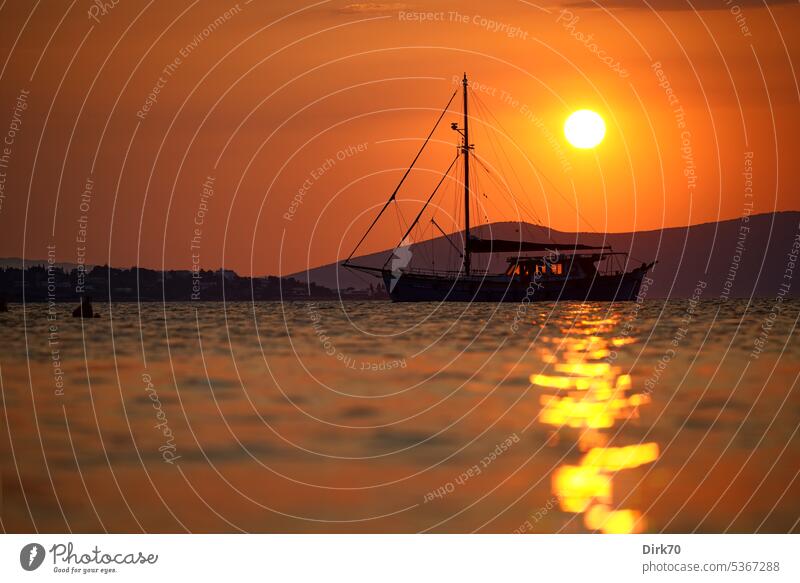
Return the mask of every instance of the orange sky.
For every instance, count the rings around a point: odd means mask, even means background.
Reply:
[[[479,85],[474,91],[493,118],[475,106],[472,137],[477,155],[509,182],[523,212],[484,175],[478,179],[474,222],[539,219],[556,229],[625,231],[684,225],[740,216],[745,211],[799,210],[800,96],[793,66],[800,56],[800,8],[796,3],[696,0],[697,13],[679,1],[658,2],[659,11],[631,1],[540,3],[514,0],[381,3],[259,1],[122,1],[101,10],[93,1],[37,2],[7,0],[0,10],[0,134],[13,142],[0,149],[0,256],[46,257],[47,245],[55,244],[57,261],[75,262],[81,252],[89,263],[176,268],[224,266],[244,274],[289,273],[345,257],[403,173],[464,70]],[[459,120],[460,106],[442,124],[399,199],[425,198],[456,151],[449,122]],[[581,107],[600,111],[609,126],[605,141],[596,150],[578,151],[565,142],[561,128],[568,113]],[[399,238],[399,224],[393,211],[364,244],[364,252],[393,246]],[[457,183],[443,190],[437,223],[455,230]],[[752,151],[752,197],[747,193],[744,166]],[[402,201],[399,209],[408,221],[419,207]],[[290,204],[305,181],[307,188],[293,212]],[[144,110],[155,87],[157,99]],[[16,106],[26,91],[24,110]]]

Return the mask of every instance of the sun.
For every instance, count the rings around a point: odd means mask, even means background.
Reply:
[[[606,130],[605,124],[601,116],[593,111],[584,109],[573,112],[567,119],[564,126],[564,131],[567,141],[577,148],[586,149],[593,148],[599,144],[604,138]]]

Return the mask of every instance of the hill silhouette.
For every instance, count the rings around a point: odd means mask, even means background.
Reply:
[[[733,298],[762,297],[776,297],[782,284],[790,283],[786,297],[800,297],[800,270],[795,269],[795,281],[791,282],[791,261],[797,262],[797,250],[800,245],[800,212],[792,211],[752,215],[748,217],[681,227],[623,233],[562,232],[531,224],[504,222],[480,226],[472,230],[478,237],[612,246],[615,251],[627,252],[629,257],[627,269],[636,267],[643,262],[657,260],[657,264],[649,275],[652,281],[648,289],[648,297],[657,298],[671,297],[690,298],[700,280],[707,284],[706,298],[725,296]],[[460,262],[459,250],[463,249],[463,233],[455,233],[448,238],[440,237],[412,244],[409,267],[420,268],[457,269]],[[331,288],[363,288],[376,280],[333,263],[291,275],[295,278]],[[487,262],[488,256],[473,256],[473,266],[496,272],[502,271],[509,253],[497,255]],[[392,256],[392,249],[354,258],[353,263],[379,267]]]

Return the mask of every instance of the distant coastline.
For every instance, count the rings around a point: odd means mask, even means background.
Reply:
[[[61,266],[41,261],[25,261],[29,266],[24,269],[17,267],[0,268],[0,298],[8,302],[47,303],[76,302],[82,297],[91,297],[95,302],[158,301],[187,302],[230,301],[355,300],[386,300],[388,296],[381,285],[363,289],[333,289],[313,283],[302,282],[292,277],[243,277],[230,270],[175,270],[163,271],[134,267],[127,269],[97,266],[84,270],[79,267]]]
[[[776,298],[780,293],[788,297],[800,297],[800,271],[796,271],[797,251],[800,246],[800,211],[779,211],[774,213],[744,214],[738,218],[695,224],[690,226],[617,233],[589,232],[563,232],[532,224],[515,222],[499,222],[472,228],[473,236],[513,240],[548,241],[565,244],[611,245],[614,250],[629,253],[630,263],[626,268],[652,261],[658,262],[649,274],[648,298],[692,298],[699,281],[706,284],[704,299],[751,298]],[[429,258],[436,257],[437,266],[457,270],[461,260],[458,253],[463,247],[463,231],[450,236],[415,242],[409,248],[411,259],[409,268],[432,269]],[[335,262],[288,275],[302,281],[313,281],[319,285],[362,286],[358,276]],[[353,262],[376,267],[381,265],[394,254],[392,248],[354,258]],[[505,255],[501,255],[478,267],[499,274],[506,268]]]
[[[614,246],[614,250],[628,252],[633,262],[658,260],[657,264],[649,276],[648,298],[691,298],[699,282],[706,285],[703,299],[800,297],[800,283],[795,272],[800,246],[800,211],[781,211],[682,227],[624,233],[565,233],[530,224],[505,222],[477,227],[474,233],[504,238]],[[25,260],[24,281],[21,258],[0,258],[0,297],[10,302],[29,302],[74,302],[82,295],[90,295],[94,301],[277,301],[310,300],[388,300],[387,292],[377,278],[372,285],[336,262],[281,277],[273,276],[242,277],[230,270],[158,270],[136,267],[126,269],[50,262],[46,259]],[[428,269],[433,265],[426,258],[453,255],[452,240],[463,245],[463,232],[449,239],[441,237],[415,243],[409,247],[412,257],[409,267]],[[354,258],[360,264],[379,266],[394,254],[391,248]],[[499,272],[506,266],[501,262],[487,265],[488,271]]]

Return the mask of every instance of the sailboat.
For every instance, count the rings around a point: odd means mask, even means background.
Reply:
[[[520,240],[487,239],[472,235],[470,228],[470,204],[472,197],[470,179],[470,164],[474,147],[469,138],[469,82],[465,73],[461,82],[463,93],[463,122],[450,125],[461,137],[457,155],[401,239],[400,243],[381,268],[354,263],[353,256],[389,206],[396,201],[398,193],[459,91],[454,92],[416,156],[389,198],[342,266],[381,278],[393,302],[514,302],[537,301],[629,301],[635,299],[645,276],[656,262],[646,263],[627,271],[628,253],[613,251],[610,246],[593,246],[575,243],[536,242]],[[432,221],[459,254],[462,261],[457,270],[420,269],[409,267],[410,251],[409,236],[459,158],[463,164],[463,244],[458,248],[436,222]],[[505,271],[498,273],[472,269],[473,254],[507,254]]]

